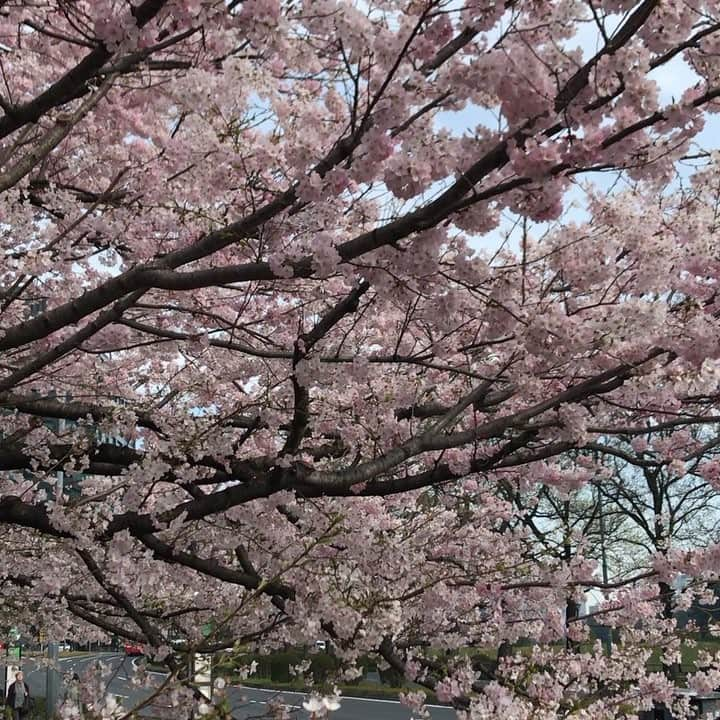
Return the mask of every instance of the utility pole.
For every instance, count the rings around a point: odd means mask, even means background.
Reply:
[[[605,522],[602,498],[602,494],[599,487],[596,485],[599,520],[600,545],[601,555],[601,563],[603,584],[607,586],[609,578],[606,548],[605,540],[606,536]],[[612,636],[611,638],[612,628],[606,627],[606,633],[603,633],[603,644],[607,655],[610,655],[612,651]]]
[[[64,485],[64,472],[60,469],[56,474],[56,502],[61,505],[63,501]],[[58,421],[58,435],[61,437],[65,429],[65,420],[61,417]]]
[[[59,672],[55,669],[58,663],[59,647],[57,642],[48,642],[48,658],[50,662],[46,674],[46,716],[47,720],[52,720],[55,716],[55,712],[58,704],[59,682]]]
[[[599,507],[599,522],[601,551],[601,559],[603,583],[607,585],[609,581],[607,557],[605,542],[605,534],[606,536],[604,514],[602,506],[602,502],[600,493],[598,497]]]

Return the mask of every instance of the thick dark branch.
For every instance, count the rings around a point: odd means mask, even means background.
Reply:
[[[468,430],[447,435],[428,432],[421,434],[390,450],[382,456],[345,470],[314,473],[306,479],[307,484],[328,491],[369,481],[386,473],[411,458],[425,452],[442,450],[496,437],[501,437],[506,430],[524,425],[533,418],[551,409],[565,404],[578,402],[591,395],[598,395],[617,388],[636,370],[637,366],[664,354],[664,350],[655,348],[638,365],[623,364],[568,388],[547,399],[518,412],[488,421]]]
[[[424,404],[417,404],[410,406],[399,408],[395,411],[395,417],[399,420],[405,420],[413,418],[423,419],[433,417],[440,417],[450,411],[450,406],[435,402]],[[505,390],[488,393],[484,397],[473,403],[473,409],[477,411],[485,411],[504,402],[514,395],[516,391],[515,387],[510,387]]]
[[[80,319],[134,290],[146,290],[153,287],[175,290],[188,290],[220,284],[277,279],[267,263],[261,262],[182,273],[172,272],[175,268],[200,259],[252,234],[265,223],[296,202],[296,190],[294,186],[248,217],[219,230],[209,233],[192,245],[170,253],[159,262],[134,268],[75,299],[21,325],[10,328],[0,340],[0,350],[13,348],[43,337],[64,326],[77,323]],[[464,196],[489,173],[507,163],[507,141],[501,141],[472,166],[454,183],[433,201],[398,219],[341,244],[336,248],[343,261],[348,262],[374,250],[433,226],[453,212]],[[315,166],[314,171],[323,176],[333,167],[350,156],[360,142],[367,127],[363,123],[353,134],[338,141],[325,158]],[[626,41],[628,30],[645,17],[638,8],[608,47],[614,52]],[[292,267],[294,278],[311,277],[313,260],[308,256],[295,262]],[[573,78],[559,96],[565,97],[561,105],[569,103],[580,89],[580,80]],[[527,137],[528,128],[518,131],[518,138]],[[641,8],[648,8],[655,0],[646,0]]]
[[[252,590],[260,590],[265,594],[290,599],[294,599],[294,591],[291,587],[277,581],[266,582],[256,573],[241,572],[235,569],[222,565],[212,558],[205,559],[197,556],[174,548],[152,534],[137,534],[136,537],[147,547],[152,550],[155,557],[168,563],[179,564],[192,569],[204,575],[211,577]]]
[[[647,128],[665,119],[666,119],[665,113],[660,110],[626,127],[605,139],[602,143],[602,148],[606,149],[639,131]],[[717,87],[709,89],[699,97],[694,100],[689,104],[696,108],[699,108],[720,97],[720,88]]]
[[[34,99],[22,105],[13,107],[0,119],[0,139],[6,137],[27,123],[35,123],[49,110],[67,103],[83,95],[87,90],[87,82],[95,75],[113,54],[101,43],[78,64]],[[134,10],[134,16],[138,27],[143,27],[157,15],[166,3],[166,0],[146,0]]]
[[[654,69],[668,62],[674,57],[686,49],[699,46],[699,41],[705,37],[720,31],[720,23],[712,23],[705,27],[683,42],[678,44],[662,55],[655,58],[650,62],[650,68]]]
[[[479,34],[479,29],[473,26],[467,26],[456,36],[445,44],[436,54],[432,59],[423,64],[420,71],[426,74],[431,73],[438,68],[473,40]]]
[[[568,581],[566,585],[572,587],[594,588],[607,590],[623,588],[638,582],[652,578],[657,576],[657,571],[651,570],[618,581],[608,582],[592,578]],[[553,582],[546,580],[538,581],[522,581],[515,583],[510,583],[502,586],[502,590],[511,590],[535,587],[546,587],[548,588],[557,587],[557,582]]]
[[[209,338],[207,343],[211,346],[230,350],[261,358],[291,360],[293,356],[292,351],[268,350],[241,343],[234,340],[230,341]],[[143,333],[170,340],[184,341],[200,336],[188,333],[156,327],[133,319],[123,318],[120,323]]]
[[[137,537],[152,534],[165,529],[163,526],[168,524],[181,515],[187,512],[186,521],[198,520],[211,515],[223,512],[235,506],[268,496],[289,486],[288,478],[283,479],[275,469],[265,477],[259,477],[252,483],[235,485],[206,495],[202,498],[191,500],[157,516],[129,512],[113,517],[106,528],[98,537],[99,542],[106,541],[115,534],[124,530],[128,530]]]
[[[101,76],[112,74],[125,74],[131,72],[137,65],[145,60],[154,53],[178,43],[190,37],[198,32],[200,28],[194,27],[154,45],[124,56],[112,64],[99,70],[96,75]],[[171,60],[149,61],[144,67],[156,70],[166,70],[189,69],[192,65],[190,61]]]
[[[129,630],[122,626],[111,623],[107,620],[106,616],[100,616],[89,611],[76,601],[68,600],[67,602],[68,608],[72,613],[82,620],[111,634],[139,643],[143,643],[147,640],[143,635]]]
[[[26,503],[16,496],[8,495],[0,498],[0,523],[33,529],[57,538],[69,538],[73,536],[69,533],[58,529],[53,526],[47,513],[44,508]]]
[[[296,372],[297,367],[314,345],[327,335],[337,323],[341,321],[346,315],[356,312],[360,299],[370,286],[368,282],[363,280],[345,297],[334,305],[321,317],[310,331],[301,335],[295,343],[293,358],[293,370],[292,381],[294,397],[294,410],[289,432],[281,454],[285,455],[296,453],[308,429],[310,405],[310,397],[306,386],[298,380]]]
[[[422,65],[421,72],[425,74],[430,74],[470,43],[471,43],[480,32],[480,28],[470,25],[464,28],[459,34],[449,41],[441,48],[437,52],[433,58]],[[517,0],[506,0],[504,8],[509,9],[517,4]]]
[[[303,334],[301,337],[305,347],[305,352],[309,351],[317,342],[327,335],[328,332],[344,317],[357,311],[360,299],[370,287],[369,282],[362,280],[349,294],[330,309],[323,315],[310,332]]]
[[[590,442],[585,445],[584,449],[590,450],[622,459],[626,463],[639,467],[648,468],[661,466],[663,463],[651,459],[645,460],[634,454],[626,452],[619,448],[606,443],[600,443]]]
[[[126,309],[130,307],[144,294],[145,290],[138,290],[124,297],[102,312],[94,319],[64,340],[47,351],[36,356],[31,360],[0,381],[0,393],[8,391],[35,373],[71,352],[100,330],[118,320]]]
[[[348,490],[326,491],[325,494],[344,496],[356,494],[360,496],[387,496],[447,483],[461,479],[465,474],[455,472],[446,464],[442,463],[431,469],[417,474],[383,480],[368,482],[366,486],[355,493]],[[522,446],[515,440],[509,442],[489,458],[471,461],[469,473],[481,473],[524,465],[557,456],[573,448],[574,444],[569,441],[562,441],[535,448],[529,447],[522,450],[512,451]]]
[[[135,607],[125,592],[108,581],[89,550],[76,548],[77,554],[83,561],[95,580],[118,604],[152,644],[159,647],[163,641],[161,633]]]
[[[51,397],[37,397],[30,395],[24,396],[8,393],[0,394],[0,407],[16,410],[21,413],[39,417],[72,420],[81,420],[91,416],[96,423],[112,418],[113,414],[119,407],[109,406],[105,407],[86,402],[72,401],[65,402]],[[147,412],[134,411],[137,418],[137,425],[160,433],[161,429]]]
[[[659,3],[659,0],[644,0],[635,10],[604,47],[570,78],[563,89],[558,95],[555,102],[555,112],[562,112],[587,84],[592,70],[603,57],[614,54],[631,40],[648,19]]]

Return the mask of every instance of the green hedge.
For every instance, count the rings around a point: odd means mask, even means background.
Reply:
[[[316,683],[323,684],[340,669],[340,662],[332,653],[323,652],[311,653],[305,648],[292,648],[266,655],[250,653],[235,655],[229,654],[218,659],[215,670],[219,675],[233,676],[240,667],[249,666],[253,661],[258,664],[253,677],[269,679],[277,683],[290,683],[295,679],[290,673],[290,666],[296,666],[306,660],[310,660],[310,670]],[[402,675],[392,670],[379,671],[381,683],[393,687],[403,686],[406,682]],[[358,666],[363,668],[364,672],[378,672],[377,660],[368,655],[358,659]],[[347,684],[356,685],[363,682],[362,676]]]
[[[296,657],[295,653],[286,652],[274,654],[270,657],[270,672],[269,677],[276,682],[290,682],[291,678],[290,669],[290,664],[295,664]]]
[[[253,661],[257,663],[255,677],[268,678],[275,682],[288,683],[292,681],[293,677],[290,673],[290,666],[297,666],[305,660],[310,660],[310,670],[316,682],[323,683],[341,666],[338,659],[328,653],[318,653],[310,654],[302,649],[292,649],[267,655],[248,654],[234,657],[229,656],[219,661],[216,667],[218,674],[233,675],[237,668],[250,665]]]

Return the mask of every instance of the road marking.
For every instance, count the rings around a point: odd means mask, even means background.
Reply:
[[[89,654],[80,656],[60,658],[57,662],[64,663],[62,662],[68,663],[77,662],[82,663],[94,660],[110,660],[121,656],[118,654],[103,653],[101,654]]]
[[[156,675],[166,677],[169,673],[165,672],[151,671],[146,671],[146,674],[152,675]],[[137,672],[139,670],[137,663],[138,663],[141,657],[137,657],[131,660],[131,664]],[[128,657],[130,656],[125,656]]]
[[[272,689],[267,689],[248,686],[235,686],[243,690],[252,690],[280,695],[284,694],[297,695],[306,697],[311,693],[306,693],[295,691]],[[356,697],[357,696],[347,696],[343,695],[339,697],[340,702],[346,700],[392,704],[396,704],[401,705],[400,701],[384,699]],[[437,709],[447,709],[452,710],[452,707],[447,705],[440,705],[426,704],[425,707]]]

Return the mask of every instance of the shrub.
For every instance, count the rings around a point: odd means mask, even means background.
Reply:
[[[402,687],[405,683],[405,679],[404,675],[393,668],[389,668],[385,669],[379,669],[379,674],[381,682],[392,687]]]
[[[332,673],[333,673],[339,668],[340,664],[339,660],[335,657],[324,653],[319,653],[314,655],[310,656],[311,662],[310,670],[312,673],[315,681],[319,683],[324,683]]]
[[[290,682],[293,677],[290,672],[290,666],[299,664],[304,658],[303,654],[297,651],[285,651],[287,652],[276,653],[270,656],[270,679],[276,682]]]
[[[341,662],[335,657],[326,653],[319,653],[311,654],[304,648],[299,649],[291,649],[267,655],[248,654],[234,657],[226,656],[215,665],[217,674],[229,675],[235,672],[237,668],[250,665],[254,660],[257,664],[257,668],[253,677],[260,678],[268,678],[275,682],[290,682],[295,678],[290,672],[290,666],[296,666],[305,660],[310,660],[310,669],[316,682],[322,683],[326,681],[331,674],[339,668]]]

